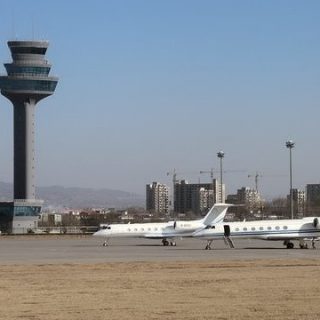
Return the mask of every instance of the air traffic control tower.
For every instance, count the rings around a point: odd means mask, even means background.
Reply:
[[[35,132],[35,109],[36,105],[40,100],[54,93],[59,78],[49,76],[51,66],[44,57],[49,44],[47,41],[9,41],[8,46],[11,52],[13,62],[4,64],[8,76],[0,76],[0,84],[1,94],[7,98],[12,102],[14,109],[14,201],[11,203],[0,203],[0,221],[1,229],[8,229],[8,232],[18,233],[33,229],[37,224],[38,217],[41,209],[41,201],[36,200],[35,189],[35,144],[34,140]]]

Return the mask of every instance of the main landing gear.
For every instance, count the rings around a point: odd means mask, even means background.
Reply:
[[[286,242],[285,240],[283,244],[288,248],[286,249],[293,249],[294,247],[294,243],[290,242],[290,240],[286,240]]]
[[[299,245],[300,249],[308,249],[308,244],[303,240],[305,239],[300,239],[299,241]]]
[[[211,245],[213,241],[213,240],[209,240],[208,239],[207,244],[205,248],[205,250],[211,250],[212,248],[211,249]]]
[[[312,239],[307,239],[311,241],[311,245],[312,249],[316,249],[316,247],[315,242],[319,239],[315,238],[310,238]],[[305,242],[305,246],[302,248],[306,248],[307,250],[308,247],[306,243]],[[303,240],[302,240],[303,242],[305,241]],[[301,248],[301,245],[300,246]]]
[[[300,249],[308,249],[308,244],[304,241],[306,240],[301,239],[299,242],[299,245]],[[293,249],[294,247],[294,243],[293,243],[289,240],[285,240],[283,244],[288,248],[286,249]],[[317,248],[315,246],[315,241],[314,237],[311,241],[311,245],[313,249]]]
[[[170,246],[168,245],[172,246],[176,246],[176,242],[174,241],[168,241],[167,239],[163,239],[162,242],[163,246]]]

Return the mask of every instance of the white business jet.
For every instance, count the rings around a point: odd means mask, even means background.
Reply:
[[[293,240],[298,240],[300,248],[308,248],[306,241],[311,241],[313,249],[315,246],[315,241],[319,240],[320,234],[320,217],[307,217],[302,219],[280,220],[263,220],[244,222],[233,222],[216,224],[208,227],[202,230],[197,230],[193,233],[193,237],[208,240],[205,249],[211,249],[212,241],[218,239],[224,239],[225,242],[229,247],[234,248],[233,240],[238,238],[247,239],[277,240],[282,241],[287,248],[290,249],[294,248],[294,243],[290,242]]]
[[[177,237],[191,237],[196,230],[200,230],[204,228],[213,226],[214,224],[221,223],[223,220],[227,211],[228,207],[233,206],[230,204],[216,203],[209,211],[203,219],[187,221],[174,221],[155,223],[112,224],[106,225],[102,225],[100,230],[92,235],[96,237],[104,237],[105,239],[103,246],[108,246],[108,242],[110,238],[119,237],[137,238],[158,239],[162,239],[162,243],[165,247],[169,245],[175,246],[176,244],[174,240]]]

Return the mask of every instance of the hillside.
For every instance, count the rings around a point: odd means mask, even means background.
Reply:
[[[97,189],[73,187],[50,186],[48,187],[40,187],[36,189],[37,198],[44,200],[44,207],[58,207],[81,208],[101,207],[112,208],[126,208],[132,206],[136,206],[145,207],[145,200],[143,196],[123,191],[107,189]],[[13,185],[9,183],[0,182],[0,201],[12,201],[13,195]]]

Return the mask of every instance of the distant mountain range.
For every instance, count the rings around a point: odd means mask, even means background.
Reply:
[[[143,196],[136,194],[122,191],[107,189],[97,189],[73,187],[51,186],[49,187],[41,187],[37,188],[36,193],[38,199],[44,200],[44,206],[58,208],[66,207],[71,208],[113,208],[122,209],[130,207],[145,207],[145,199]],[[13,185],[9,183],[0,182],[0,201],[12,201],[13,197]]]

